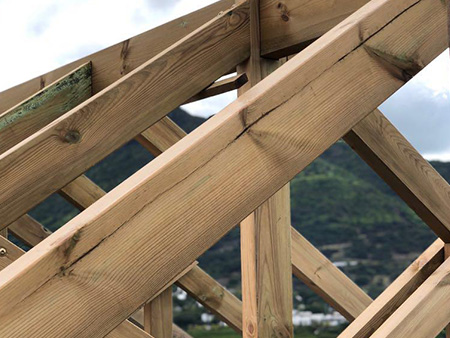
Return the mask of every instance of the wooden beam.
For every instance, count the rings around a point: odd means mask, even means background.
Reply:
[[[48,84],[53,82],[85,63],[91,61],[93,65],[92,77],[93,95],[117,81],[166,49],[216,16],[221,12],[227,10],[234,4],[234,0],[221,0],[211,5],[167,23],[117,44],[68,64],[57,69],[0,93],[0,112],[7,110],[43,88]]]
[[[128,321],[125,321],[114,330],[104,337],[108,338],[152,338],[153,336],[147,333],[132,323]]]
[[[77,178],[66,186],[61,189],[59,193],[63,197],[72,204],[79,209],[83,210],[87,208],[106,194],[106,192],[93,182],[86,176],[82,175]]]
[[[345,318],[351,322],[361,314],[372,302],[371,298],[353,282],[318,250],[292,227],[292,263],[294,275],[306,284],[312,290],[324,299],[329,305],[342,314]]]
[[[409,337],[413,338],[430,337],[436,337],[448,323],[450,319],[450,309],[448,305],[450,301],[450,259],[446,259],[444,263],[429,277],[425,281],[383,324],[371,337],[376,338],[387,337],[391,338],[398,337]]]
[[[292,311],[293,307],[290,224],[290,194],[289,185],[286,185],[240,223],[241,247],[242,311],[242,331],[243,337],[293,337]],[[242,87],[238,92],[239,96],[243,94],[280,66],[281,62],[261,58],[260,0],[250,0],[250,37],[251,53],[249,61],[238,68],[238,72],[247,73],[249,78],[248,86]]]
[[[222,94],[230,91],[235,90],[243,86],[248,80],[246,73],[242,73],[219,81],[217,81],[210,86],[194,96],[185,102],[185,104],[189,103],[208,98],[214,96]]]
[[[49,236],[51,232],[29,215],[24,215],[19,219],[11,224],[8,228],[13,235],[24,243],[30,247],[32,247],[36,245]]]
[[[242,302],[199,267],[197,265],[175,283],[175,284],[188,293],[193,298],[214,314],[229,326],[239,333],[242,333]]]
[[[390,122],[380,111],[376,110],[359,123],[343,138],[373,169],[418,215],[437,235],[445,241],[450,241],[450,234],[448,230],[450,226],[450,185],[440,175]]]
[[[334,1],[322,0],[311,1],[307,0],[286,0],[282,1],[274,0],[261,0],[261,25],[262,29],[261,34],[261,45],[262,55],[266,57],[279,58],[300,52],[304,47],[327,32],[354,12],[370,1],[368,0],[338,0]]]
[[[122,78],[112,85],[29,138],[18,146],[5,153],[0,155],[0,164],[2,193],[0,197],[0,212],[1,228],[10,224],[52,193],[61,188],[110,153],[146,129],[217,78],[227,70],[248,57],[248,4],[244,2],[231,10],[226,11],[186,37],[181,41]]]
[[[429,0],[411,2],[390,0],[372,3],[341,24],[194,131],[33,249],[31,255],[24,255],[0,273],[0,336],[103,337],[140,306],[162,290],[164,285],[279,189],[366,116],[406,81],[366,50],[383,47],[386,53],[396,52],[408,61],[413,54],[423,67],[445,49],[446,12],[445,5]]]
[[[168,287],[168,288],[155,298],[144,306],[144,331],[152,335],[156,338],[172,338],[173,335],[172,330],[173,320],[172,297],[172,287]]]
[[[407,300],[437,268],[442,262],[444,258],[444,245],[440,239],[436,241],[407,268],[375,301],[343,331],[338,338],[361,338],[371,336],[385,321],[390,316]]]
[[[1,138],[0,147],[0,154],[4,152],[51,122],[87,99],[91,96],[91,63],[86,63],[65,75],[34,94],[30,97],[7,111],[0,114],[0,134]]]

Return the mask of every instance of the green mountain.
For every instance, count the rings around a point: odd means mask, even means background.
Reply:
[[[291,182],[291,209],[293,226],[315,245],[334,262],[340,262],[339,266],[359,285],[365,289],[374,298],[416,257],[434,240],[435,236],[410,209],[344,142],[339,141],[323,154]],[[88,176],[106,190],[110,190],[152,160],[152,156],[135,141],[131,141],[105,159],[87,172]],[[200,266],[237,294],[240,293],[240,270],[239,229],[235,228],[199,259]],[[53,195],[30,213],[51,230],[55,230],[79,212],[57,195]],[[329,309],[320,299],[299,282],[295,280],[296,307],[317,312],[325,312]],[[190,303],[178,302],[183,309],[176,316],[177,321],[181,326],[190,322],[200,323],[199,316],[203,310]],[[205,121],[200,118],[191,116],[178,108],[169,116],[188,132]],[[433,166],[448,180],[450,179],[450,163],[432,162]]]

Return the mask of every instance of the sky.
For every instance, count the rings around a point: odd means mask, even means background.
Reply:
[[[214,2],[214,0],[129,0],[125,1],[113,0],[0,0],[0,40],[3,47],[0,56],[0,62],[3,66],[0,75],[0,92],[65,64],[114,44]],[[380,109],[391,121],[427,159],[450,161],[450,58],[447,50],[400,90],[381,105]],[[182,107],[192,114],[206,117],[218,112],[237,97],[235,91],[217,97],[193,103]]]

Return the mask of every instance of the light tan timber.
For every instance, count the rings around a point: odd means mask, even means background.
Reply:
[[[16,238],[20,240],[25,244],[31,247],[36,245],[49,236],[52,233],[29,215],[24,215],[16,221],[11,224],[8,229]]]
[[[216,82],[210,86],[194,96],[185,102],[186,104],[207,98],[225,93],[230,91],[235,90],[243,86],[248,80],[246,73],[242,73]]]
[[[397,310],[400,305],[404,303],[407,298],[437,269],[444,259],[444,244],[439,238],[405,270],[378,298],[374,300],[372,304],[345,329],[339,336],[339,338],[361,338],[371,336],[392,313]]]
[[[186,136],[186,133],[168,117],[165,117],[138,136],[136,139],[139,142],[149,151],[156,157],[169,148],[185,136]]]
[[[445,243],[444,246],[444,256],[445,260],[449,258],[450,256],[450,245],[447,243]],[[446,338],[449,338],[450,336],[450,324],[447,324],[446,329],[445,327],[445,332]],[[449,28],[450,28],[450,2],[449,5],[449,11],[448,15],[449,21]],[[450,29],[449,29],[449,33],[450,33]],[[450,44],[449,45],[450,47]]]
[[[24,254],[24,251],[9,241],[9,240],[2,236],[0,236],[0,270],[2,270],[9,265],[14,261]]]
[[[368,2],[368,0],[337,0],[333,1],[325,0],[286,0],[282,1],[276,0],[261,0],[261,47],[262,55],[268,57],[278,58],[294,54],[300,51],[307,45],[325,33]]]
[[[210,20],[222,11],[226,11],[234,4],[234,0],[223,0],[167,23],[98,52],[85,57],[12,88],[0,93],[0,112],[7,110],[51,83],[85,63],[91,61],[93,66],[92,78],[93,94],[96,94],[130,72],[134,70]]]
[[[106,192],[99,187],[86,176],[82,175],[60,190],[60,195],[64,197],[68,201],[81,210],[88,208],[88,207],[106,194]]]
[[[409,1],[384,0],[372,2],[340,24],[176,144],[30,251],[0,273],[0,337],[103,337],[152,297],[162,291],[167,282],[176,277],[181,271],[284,185],[406,82],[411,75],[430,62],[446,48],[446,4],[433,0]],[[385,55],[400,55],[409,62],[396,65],[405,68],[398,71],[367,51],[382,49]],[[28,164],[38,161],[29,154]]]
[[[406,337],[411,338],[436,337],[448,323],[450,318],[450,310],[448,306],[450,299],[450,259],[446,259],[444,263],[429,277],[423,283],[381,326],[370,338],[382,338]]]
[[[0,270],[2,270],[7,266],[24,254],[26,253],[14,244],[2,237],[0,237]],[[109,334],[105,337],[112,338],[151,338],[152,336],[146,333],[128,321],[125,321],[121,324]]]
[[[151,301],[144,305],[144,331],[151,334],[156,338],[172,338],[173,335],[172,330],[173,320],[172,297],[172,287],[170,286]]]
[[[441,238],[445,241],[450,241],[450,235],[448,231],[450,227],[450,185],[439,174],[389,121],[380,111],[376,110],[358,124],[343,138],[392,188],[422,219]]]
[[[249,29],[248,4],[244,2],[232,9],[221,14],[165,51],[125,76],[109,87],[85,102],[0,156],[0,164],[2,193],[0,197],[0,217],[2,228],[10,224],[52,193],[76,178],[97,162],[122,145],[136,136],[219,77],[229,69],[246,59],[249,53],[248,42]],[[68,134],[73,142],[66,142]]]
[[[78,68],[40,90],[27,99],[8,110],[0,114],[0,154],[4,152],[10,148],[34,133],[87,99],[91,96],[91,63],[86,63]]]
[[[293,337],[292,308],[293,310],[290,222],[290,192],[288,184],[259,207],[244,220],[240,223],[241,247],[242,312],[242,334],[244,338],[259,337]],[[260,0],[250,0],[250,35],[251,53],[250,58],[246,64],[238,67],[238,72],[247,73],[249,78],[247,86],[241,88],[238,92],[240,96],[280,66],[281,62],[261,58]]]
[[[242,302],[199,267],[197,265],[175,283],[197,301],[236,331],[240,334],[242,331]]]
[[[227,10],[234,4],[234,0],[221,0],[209,6],[179,18],[110,47],[85,57],[0,93],[0,112],[7,110],[51,83],[85,63],[91,61],[93,65],[92,81],[94,94],[99,92],[190,33],[221,12]],[[278,1],[270,0],[262,0],[262,19],[263,27],[269,27],[263,31],[263,54],[276,53],[278,48],[290,50],[289,44],[297,45],[301,42],[317,38],[367,1],[359,0],[342,0],[331,2],[324,0],[317,1],[297,0],[284,1],[285,7],[278,8]],[[282,15],[288,11],[291,20],[285,22]],[[289,54],[277,52],[281,57]],[[301,49],[295,48],[296,52]]]
[[[174,324],[172,328],[173,332],[173,338],[193,338],[192,336],[187,333],[175,324]]]
[[[124,321],[124,322],[117,327],[117,328],[107,335],[104,337],[109,338],[152,338],[153,336],[147,333],[132,323],[128,321]]]
[[[354,283],[340,270],[336,267],[310,243],[292,227],[292,258],[293,274],[307,285],[311,289],[325,300],[331,306],[338,311],[351,322],[361,314],[372,302],[371,298]]]

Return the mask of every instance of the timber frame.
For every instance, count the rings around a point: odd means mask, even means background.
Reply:
[[[172,322],[172,284],[181,288],[243,337],[292,337],[292,274],[301,280],[351,323],[338,337],[435,337],[450,321],[450,186],[376,108],[448,47],[448,0],[317,0],[223,0],[0,93],[0,277],[0,337],[68,337],[161,338],[190,336]],[[342,137],[416,213],[439,238],[377,298],[373,300],[290,225],[289,181]],[[197,266],[197,258],[240,222],[241,230],[242,301]],[[91,167],[133,138],[157,158],[108,193],[83,174]],[[239,98],[188,135],[166,115],[177,106],[237,89]],[[55,192],[83,211],[53,234],[26,213]],[[8,231],[32,250],[25,252],[8,240]],[[220,81],[221,76],[236,72],[232,77]]]

